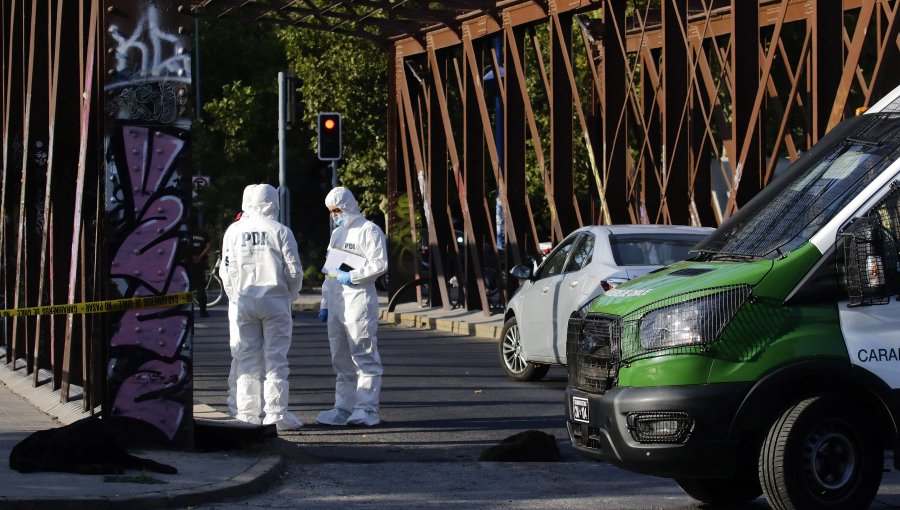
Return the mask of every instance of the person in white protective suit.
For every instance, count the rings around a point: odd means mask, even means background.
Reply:
[[[228,377],[228,391],[227,400],[228,414],[233,417],[237,415],[236,392],[236,360],[233,356]],[[239,331],[237,327],[237,305],[229,301],[228,306],[229,334],[230,342],[232,346],[236,345],[239,335]],[[245,188],[243,194],[241,208],[234,221],[240,221],[244,210],[249,209],[249,199],[252,191],[256,185],[250,185]]]
[[[275,220],[279,209],[277,191],[268,184],[249,185],[244,191],[242,219],[232,224],[224,234],[220,274],[229,302],[229,314],[235,388],[235,418],[252,424],[275,425],[279,431],[299,429],[303,424],[301,420],[288,410],[289,391],[287,354],[291,343],[292,329],[291,304],[301,289],[303,274],[295,238],[290,229]]]
[[[387,271],[387,262],[385,236],[381,229],[362,215],[357,202],[352,193],[344,187],[336,187],[328,193],[324,202],[337,226],[332,232],[328,250],[341,249],[360,256],[366,260],[348,271],[337,269],[329,274],[322,286],[323,296],[318,320],[327,322],[333,369],[336,375],[335,403],[333,408],[319,413],[316,419],[320,423],[328,425],[357,425],[372,426],[380,424],[379,397],[383,370],[377,347],[378,298],[374,281]]]

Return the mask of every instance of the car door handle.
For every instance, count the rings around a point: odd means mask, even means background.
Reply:
[[[580,283],[577,281],[573,281],[569,283],[570,287],[574,288],[575,287]]]
[[[543,294],[547,294],[549,291],[549,286],[546,286],[542,288],[541,293]]]

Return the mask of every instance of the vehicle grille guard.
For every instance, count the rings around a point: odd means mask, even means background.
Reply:
[[[567,361],[569,369],[569,384],[578,389],[593,393],[604,393],[616,385],[619,366],[639,359],[665,354],[687,354],[704,352],[709,344],[716,341],[724,327],[733,318],[737,311],[752,295],[752,287],[748,285],[734,285],[696,290],[668,297],[646,305],[622,317],[588,312],[584,317],[574,316],[568,321],[567,340]],[[692,306],[700,310],[702,319],[698,325],[699,337],[707,340],[701,343],[674,347],[655,347],[642,345],[640,337],[641,322],[648,313],[675,306]],[[655,324],[649,324],[647,328],[654,328]]]

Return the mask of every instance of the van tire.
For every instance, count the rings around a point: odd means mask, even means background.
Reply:
[[[771,427],[763,444],[759,460],[759,477],[770,505],[777,510],[867,509],[877,493],[882,477],[884,454],[877,429],[850,398],[832,395],[807,398],[788,408]]]
[[[679,479],[675,480],[679,487],[692,498],[710,505],[737,505],[753,501],[761,495],[762,491],[758,479],[754,477],[735,477],[730,479],[712,478],[701,478]]]
[[[533,363],[525,360],[521,350],[521,340],[520,331],[515,317],[512,317],[505,322],[498,345],[498,352],[501,364],[508,378],[519,381],[537,381],[544,377],[549,370],[549,365]]]

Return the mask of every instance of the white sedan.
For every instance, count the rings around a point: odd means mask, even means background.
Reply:
[[[712,232],[713,228],[658,225],[583,226],[565,238],[534,271],[527,265],[516,266],[509,272],[523,282],[509,301],[499,347],[501,365],[510,378],[525,381],[538,380],[546,374],[550,365],[566,365],[567,322],[571,314],[605,291],[631,279],[688,257],[690,249]]]

